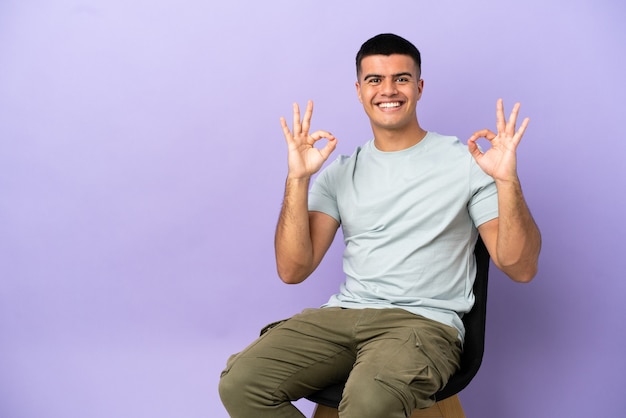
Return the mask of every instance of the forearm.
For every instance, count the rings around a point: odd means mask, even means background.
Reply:
[[[493,260],[499,268],[515,281],[528,282],[536,275],[539,255],[541,247],[541,234],[524,199],[519,179],[509,181],[495,181],[498,191],[499,217],[496,247],[497,260]]]
[[[302,282],[312,272],[313,256],[312,243],[309,225],[308,202],[308,194],[309,178],[299,179],[293,179],[288,177],[286,181],[284,199],[275,234],[275,251],[278,274],[285,283],[293,284]]]

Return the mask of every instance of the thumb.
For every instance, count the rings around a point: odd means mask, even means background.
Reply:
[[[320,149],[320,153],[325,160],[326,160],[335,149],[337,144],[337,141],[335,137],[331,135],[331,136],[327,138],[327,142],[324,147]]]

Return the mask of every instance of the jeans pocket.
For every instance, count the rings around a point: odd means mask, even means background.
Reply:
[[[261,337],[263,335],[272,329],[278,326],[287,321],[287,319],[283,319],[283,320],[276,321],[271,323],[267,325],[261,329],[260,333]]]
[[[438,333],[434,333],[424,329],[414,329],[415,338],[416,344],[420,349],[425,357],[429,360],[431,366],[441,378],[441,386],[438,390],[442,389],[447,383],[452,374],[459,368],[460,362],[460,343],[455,340],[451,340],[445,335]]]

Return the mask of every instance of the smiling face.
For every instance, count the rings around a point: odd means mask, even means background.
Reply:
[[[418,123],[416,113],[416,106],[421,96],[423,88],[423,82],[420,78],[420,71],[414,60],[409,55],[394,54],[390,55],[370,55],[362,59],[356,87],[358,96],[370,120],[375,137],[403,134],[410,136],[414,134],[420,136],[423,132]]]

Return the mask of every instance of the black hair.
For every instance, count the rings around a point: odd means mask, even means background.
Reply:
[[[366,41],[361,47],[356,56],[356,63],[357,77],[359,76],[361,69],[361,62],[365,57],[373,55],[384,55],[388,56],[394,54],[408,55],[413,59],[417,67],[421,72],[421,56],[419,50],[409,41],[397,35],[389,33],[383,33],[375,36]]]

